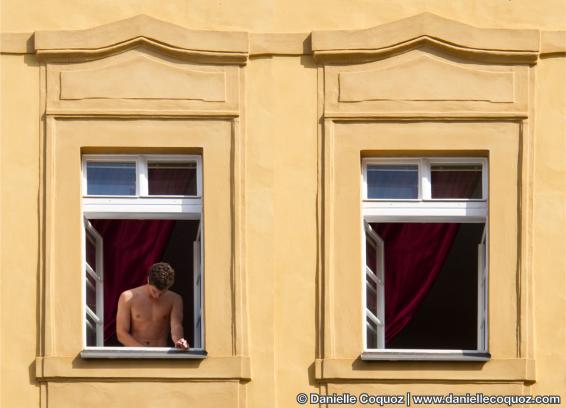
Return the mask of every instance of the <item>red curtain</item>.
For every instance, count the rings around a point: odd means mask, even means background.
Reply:
[[[376,223],[371,226],[384,241],[385,291],[385,337],[386,345],[411,321],[434,282],[443,265],[459,227],[458,223]]]
[[[115,327],[118,298],[123,291],[145,284],[147,280],[147,271],[152,264],[160,261],[163,255],[172,232],[175,220],[91,220],[92,225],[103,236],[104,270],[104,336],[105,342],[114,336],[116,331]]]

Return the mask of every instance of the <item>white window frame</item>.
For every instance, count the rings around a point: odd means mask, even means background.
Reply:
[[[202,349],[204,343],[203,316],[202,302],[203,296],[203,284],[202,261],[204,257],[202,241],[202,223],[199,223],[197,235],[193,244],[193,300],[194,304],[193,315],[193,332],[195,335],[195,340],[194,349]],[[200,337],[197,337],[197,333],[199,333]]]
[[[385,320],[384,283],[384,257],[379,254],[383,252],[384,248],[383,241],[375,232],[368,223],[364,221],[364,233],[372,237],[373,243],[375,250],[376,265],[374,270],[367,266],[366,256],[367,248],[366,249],[367,242],[364,238],[363,258],[363,262],[365,274],[364,281],[364,289],[362,294],[364,309],[364,322],[366,330],[373,330],[370,324],[367,320],[371,320],[382,332]],[[377,311],[372,311],[367,306],[367,279],[372,280],[375,284],[376,299]],[[384,349],[384,337],[379,335],[378,331],[374,330],[376,334],[378,349]],[[368,349],[367,346],[367,332],[364,332],[364,350]]]
[[[100,329],[93,327],[96,331],[96,340],[97,344],[103,344],[104,329],[103,325],[104,319],[103,284],[104,280],[103,271],[103,260],[102,237],[86,218],[84,220],[82,253],[83,265],[83,277],[82,296],[84,308],[83,319],[84,317],[83,332],[84,343],[86,346],[88,320],[86,318],[87,313],[95,323],[96,326],[101,326]],[[86,286],[88,282],[85,274],[88,274],[95,280],[96,306],[94,311],[87,305],[87,291]],[[88,239],[87,234],[93,235],[94,240],[94,244],[96,252],[94,269],[87,261],[86,248],[86,243]]]
[[[139,155],[131,154],[87,154],[82,156],[82,187],[83,197],[100,197],[117,198],[121,197],[130,199],[135,198],[156,198],[160,197],[167,198],[182,198],[186,197],[199,198],[202,196],[202,158],[200,155],[150,154]],[[136,191],[135,195],[87,195],[87,162],[127,162],[136,164]],[[197,190],[196,195],[149,195],[148,180],[148,162],[168,162],[172,163],[193,162],[196,164],[197,176]]]
[[[360,357],[364,360],[412,360],[487,361],[490,357],[488,350],[487,292],[488,272],[488,158],[468,157],[403,157],[401,158],[363,158],[361,172],[362,195],[361,200],[362,281],[362,317],[363,351]],[[478,319],[477,323],[478,339],[476,350],[393,349],[384,348],[384,333],[385,321],[381,321],[382,333],[378,335],[378,348],[370,350],[367,346],[366,281],[366,235],[369,224],[380,222],[437,222],[484,223],[484,231],[482,241],[478,247]],[[432,199],[430,186],[431,166],[437,164],[482,164],[482,197],[478,199]],[[386,164],[399,165],[416,164],[418,168],[418,199],[367,199],[367,169],[370,164]],[[484,248],[483,256],[479,255],[482,244]]]
[[[362,161],[362,197],[364,201],[381,202],[396,202],[400,201],[413,202],[427,201],[438,202],[458,202],[462,201],[471,202],[482,202],[486,200],[488,195],[487,180],[487,159],[474,157],[441,157],[411,158],[364,158]],[[390,199],[368,198],[367,193],[367,172],[368,166],[373,164],[378,165],[416,165],[418,170],[419,179],[418,192],[417,198],[409,199]],[[480,164],[482,167],[482,197],[474,199],[462,199],[432,198],[431,193],[431,169],[434,164],[455,165],[475,165]]]
[[[202,157],[198,155],[183,155],[151,154],[146,155],[126,154],[84,154],[82,158],[82,192],[81,215],[84,225],[82,232],[83,263],[82,280],[83,293],[82,300],[83,337],[82,342],[83,347],[81,358],[123,358],[196,359],[205,358],[207,354],[205,350],[205,322],[202,314],[204,269],[203,260],[203,244],[200,245],[200,270],[193,273],[201,275],[200,298],[200,305],[193,305],[201,312],[201,322],[200,339],[196,339],[196,345],[192,345],[188,352],[166,347],[119,347],[87,346],[86,341],[86,269],[86,239],[85,228],[89,228],[91,219],[158,219],[181,220],[199,220],[199,239],[202,243],[203,236],[202,173]],[[148,195],[147,170],[150,161],[169,162],[183,162],[192,161],[196,162],[197,178],[197,192],[196,196]],[[116,162],[136,162],[136,194],[131,196],[116,195],[100,196],[87,194],[87,161]],[[101,343],[99,337],[104,335],[97,332],[97,343]],[[188,243],[192,249],[194,243]]]

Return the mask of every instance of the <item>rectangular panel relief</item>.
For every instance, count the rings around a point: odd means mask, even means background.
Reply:
[[[225,65],[213,65],[182,62],[142,49],[135,49],[99,60],[66,64],[48,64],[48,113],[67,113],[96,111],[125,112],[147,111],[179,113],[189,113],[193,111],[207,111],[238,112],[238,67]]]
[[[453,57],[445,58],[437,52],[431,53],[421,49],[373,62],[355,65],[329,66],[325,68],[326,87],[325,92],[325,108],[327,116],[352,113],[452,112],[499,113],[519,113],[527,111],[528,86],[528,67],[520,66],[470,63]]]

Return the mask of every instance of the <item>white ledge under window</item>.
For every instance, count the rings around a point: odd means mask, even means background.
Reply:
[[[80,352],[80,356],[84,359],[205,359],[207,356],[207,351],[200,349],[196,349],[182,350],[174,348],[164,347],[88,347]]]
[[[360,358],[365,361],[459,361],[482,362],[491,360],[491,355],[486,352],[474,350],[398,350],[390,349],[388,350],[370,350],[362,352]]]

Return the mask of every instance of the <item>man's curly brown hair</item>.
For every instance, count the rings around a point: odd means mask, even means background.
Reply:
[[[174,281],[174,277],[175,273],[173,268],[169,264],[164,262],[159,262],[161,263],[156,263],[151,266],[148,273],[148,283],[154,286],[160,290],[167,289],[173,285]]]

